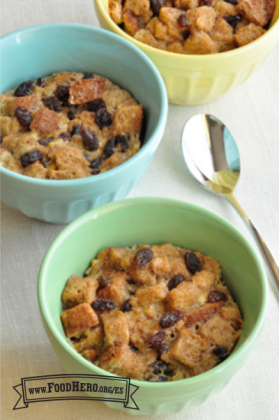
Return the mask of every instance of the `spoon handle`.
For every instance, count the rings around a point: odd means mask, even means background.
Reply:
[[[266,264],[274,280],[277,292],[279,292],[279,269],[272,255],[264,241],[260,235],[258,231],[249,217],[239,203],[233,194],[227,194],[226,197],[236,209],[242,217],[250,231],[254,237],[257,243]]]

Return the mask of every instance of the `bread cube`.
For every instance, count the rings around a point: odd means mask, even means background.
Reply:
[[[42,104],[40,98],[37,96],[27,96],[23,97],[16,97],[14,101],[14,113],[18,107],[22,107],[26,108],[31,114],[34,111],[38,110],[41,105],[42,107]]]
[[[236,43],[239,47],[246,45],[257,39],[265,33],[266,31],[260,26],[251,23],[248,25],[243,27],[236,31],[236,34],[234,35],[234,39]]]
[[[208,54],[213,54],[217,52],[217,46],[216,44],[207,33],[203,31],[199,31],[194,34],[189,36],[185,42],[184,41],[183,47],[189,55],[190,54],[195,54],[199,55]]]
[[[91,362],[94,362],[98,355],[97,351],[94,349],[90,349],[83,351],[81,354],[84,358]]]
[[[214,285],[216,277],[214,273],[211,272],[206,270],[201,270],[203,271],[197,272],[195,273],[191,279],[194,284],[198,286],[200,290],[205,291],[210,290]]]
[[[183,281],[185,282],[180,283],[177,287],[171,290],[168,294],[166,298],[168,305],[169,311],[177,310],[188,311],[192,305],[197,301],[199,297],[202,292],[196,284],[192,282],[187,282]]]
[[[69,103],[73,105],[76,104],[82,104],[94,100],[101,98],[105,90],[105,79],[101,77],[95,77],[92,79],[84,79],[78,80],[70,84],[70,88],[69,95],[70,93],[69,99]]]
[[[37,161],[30,165],[29,165],[24,169],[23,174],[24,175],[35,178],[40,179],[45,179],[47,178],[48,170],[38,161]]]
[[[176,8],[181,9],[187,10],[189,9],[193,9],[199,7],[199,0],[174,0],[174,4]]]
[[[209,348],[209,344],[204,340],[200,337],[193,333],[189,330],[183,326],[180,330],[176,339],[171,343],[167,352],[161,355],[162,360],[171,363],[178,361],[183,364],[191,368],[198,364],[201,358],[203,353]]]
[[[98,298],[101,298],[113,300],[118,306],[123,304],[125,300],[127,300],[128,299],[130,295],[127,289],[127,285],[126,281],[127,275],[123,272],[118,272],[113,278],[113,279],[109,285],[104,288],[101,289],[97,292]]]
[[[129,342],[129,331],[127,319],[125,314],[122,311],[117,310],[110,312],[100,315],[103,323],[105,335],[105,341],[106,345],[111,346],[125,343],[128,344]]]
[[[272,16],[274,12],[275,8],[275,0],[241,0],[236,7],[237,12],[241,14],[248,20],[256,25],[262,26],[266,25]],[[267,12],[268,9],[268,14]]]
[[[72,337],[80,335],[83,331],[98,324],[99,323],[98,316],[92,308],[88,303],[83,303],[63,312],[61,315],[61,319],[64,330],[67,337]]]
[[[19,162],[15,160],[12,154],[7,150],[1,148],[0,151],[0,166],[18,173],[22,172],[21,171],[21,166]]]
[[[96,298],[96,291],[99,286],[98,281],[90,278],[84,278],[80,276],[73,275],[67,282],[66,286],[63,291],[62,296],[62,302],[64,308],[70,308],[82,303],[87,303],[91,304]]]
[[[36,132],[40,135],[44,135],[51,134],[58,130],[59,128],[59,116],[54,111],[50,110],[47,108],[40,108],[30,126],[31,130],[37,131]]]
[[[143,109],[141,105],[133,105],[131,106],[126,106],[121,107],[116,110],[112,126],[112,131],[114,136],[119,135],[126,135],[130,136],[136,133],[140,133],[143,116]]]
[[[81,352],[88,349],[94,349],[98,351],[99,351],[103,344],[104,340],[104,332],[103,328],[101,324],[97,324],[96,326],[88,329],[82,333],[81,338],[80,336],[78,340],[75,339],[72,343],[72,344],[76,351]]]
[[[141,17],[144,23],[145,23],[149,20],[152,15],[152,12],[150,8],[150,0],[140,0],[142,1],[134,0],[125,0],[124,8],[124,12],[129,11],[131,11],[136,15]]]
[[[129,35],[133,36],[141,29],[140,18],[140,17],[134,14],[135,13],[130,10],[128,10],[123,13],[123,21],[125,30]]]
[[[177,41],[183,41],[184,37],[183,36],[184,32],[188,29],[188,25],[186,29],[186,27],[181,27],[178,22],[178,20],[181,15],[186,17],[187,16],[185,11],[171,7],[164,7],[160,9],[159,16],[160,21],[164,23],[167,27],[167,32],[169,36],[169,38],[165,40],[168,41],[172,42]]]
[[[223,305],[223,301],[219,301],[221,302],[209,303],[204,305],[187,313],[185,316],[185,326],[188,328],[195,324],[198,324],[206,320],[213,315],[219,310],[221,309]]]
[[[132,351],[127,344],[120,344],[122,345],[108,347],[101,355],[97,363],[99,367],[112,373],[124,377],[128,377],[134,379],[141,379],[142,376],[145,370],[145,366],[143,361],[140,355]]]
[[[198,31],[209,32],[211,31],[214,25],[216,16],[216,13],[213,8],[207,6],[203,6],[195,9],[191,9],[186,12],[186,17],[188,22],[187,29],[193,34],[194,34]]]
[[[167,295],[169,291],[165,283],[163,282],[160,283],[153,286],[145,287],[144,286],[137,290],[136,294],[130,298],[130,303],[132,307],[136,307],[138,306],[142,307],[145,306],[149,306],[164,299]]]
[[[122,0],[109,0],[109,10],[110,16],[115,23],[117,24],[121,24],[123,20],[122,19]]]

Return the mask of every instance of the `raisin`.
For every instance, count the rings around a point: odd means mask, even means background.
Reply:
[[[211,290],[208,296],[208,302],[213,303],[217,302],[222,301],[224,302],[228,300],[228,296],[224,293],[216,290]]]
[[[159,322],[160,326],[163,328],[167,328],[174,325],[175,324],[184,317],[184,312],[180,310],[175,310],[163,316]]]
[[[3,138],[2,134],[0,134],[0,144],[2,144]]]
[[[223,0],[226,2],[236,6],[237,4],[238,6],[238,1],[236,0]]]
[[[95,115],[95,121],[97,124],[101,129],[105,127],[110,126],[112,123],[112,118],[109,112],[108,112],[106,108],[102,108],[98,110]]]
[[[171,279],[168,284],[168,289],[171,290],[177,287],[181,282],[185,281],[185,277],[181,274],[177,274],[175,275],[174,275]]]
[[[183,39],[185,40],[190,36],[190,32],[189,31],[185,31],[183,34]]]
[[[164,369],[164,374],[167,376],[171,377],[174,376],[174,370],[168,367],[165,371]]]
[[[156,361],[148,365],[148,366],[153,372],[153,374],[157,375],[161,373],[168,368],[168,366],[165,361],[160,360],[156,360]]]
[[[93,73],[85,73],[83,77],[83,79],[91,79],[95,77]]]
[[[16,90],[14,92],[14,96],[19,97],[27,96],[31,94],[32,93],[34,88],[34,84],[33,81],[29,80],[29,81],[24,82],[20,84]]]
[[[157,382],[167,382],[168,380],[168,378],[164,376],[159,376]]]
[[[160,9],[165,6],[165,0],[152,0],[150,1],[152,10],[155,15],[159,15]]]
[[[130,138],[128,136],[124,135],[117,135],[115,138],[115,144],[116,146],[119,145],[121,146],[121,150],[122,152],[126,152],[129,148],[129,142]]]
[[[221,358],[225,357],[228,353],[228,352],[227,348],[226,348],[222,346],[215,346],[213,350],[213,353],[217,356]]]
[[[134,352],[138,354],[140,354],[140,352],[136,347],[131,344],[129,344],[130,349]]]
[[[43,138],[39,140],[38,141],[39,144],[43,146],[47,146],[48,144],[54,140],[53,137],[47,137]]]
[[[101,166],[103,162],[103,159],[100,157],[97,158],[91,161],[90,165],[89,166],[92,171],[92,174],[98,174]]]
[[[102,298],[95,300],[92,305],[92,307],[96,310],[101,311],[105,311],[114,309],[116,306],[115,302],[113,300],[107,299],[100,299]]]
[[[132,308],[129,302],[129,299],[125,301],[122,305],[121,310],[124,312],[129,312],[133,309]]]
[[[185,15],[183,14],[182,14],[178,17],[177,21],[178,25],[182,28],[185,28],[186,27],[188,22],[187,23],[187,19]]]
[[[111,138],[113,139],[108,140],[105,145],[103,151],[104,158],[106,159],[113,155],[115,151],[115,138]]]
[[[104,108],[106,108],[106,104],[104,100],[100,99],[98,99],[88,102],[87,107],[88,111],[92,112],[96,112],[101,109]]]
[[[99,142],[96,133],[87,126],[85,125],[83,125],[80,131],[81,136],[83,141],[83,144],[86,150],[91,151],[97,150],[99,146]]]
[[[184,257],[187,269],[193,274],[202,270],[202,266],[201,262],[198,258],[194,253],[189,252],[184,255]]]
[[[214,0],[199,0],[199,6],[206,6],[210,7],[212,5],[213,1]]]
[[[42,87],[44,85],[45,81],[45,79],[40,77],[41,78],[38,78],[36,82],[38,86]]]
[[[148,341],[151,345],[156,347],[161,344],[165,340],[166,336],[166,332],[163,330],[158,332],[149,338]]]
[[[32,164],[37,161],[41,162],[44,157],[44,153],[42,152],[38,149],[33,149],[29,151],[20,156],[20,160],[22,165],[24,168]]]
[[[70,107],[68,111],[67,116],[69,120],[73,120],[75,117],[77,113],[77,109],[74,107]]]
[[[80,125],[77,125],[73,127],[71,134],[72,136],[75,135],[80,135],[81,127]]]
[[[157,350],[158,350],[160,354],[165,353],[168,351],[168,345],[164,343],[162,343],[157,346]]]
[[[16,112],[16,117],[20,123],[21,124],[25,127],[28,127],[31,123],[33,119],[32,118],[30,114],[26,108],[22,107],[17,107]]]
[[[110,278],[109,278],[106,276],[102,276],[98,278],[99,286],[100,288],[104,288],[108,286],[111,282]]]
[[[226,20],[227,23],[234,29],[235,29],[237,24],[242,20],[242,15],[238,15],[234,16],[224,16],[223,19]]]
[[[56,90],[55,95],[59,100],[62,104],[66,105],[68,104],[69,94],[69,87],[65,86],[59,85]]]
[[[55,111],[56,112],[61,112],[62,110],[62,105],[58,98],[54,96],[50,97],[43,99],[43,103],[51,110]]]
[[[142,269],[144,265],[148,263],[153,257],[153,253],[151,249],[149,248],[141,248],[136,254],[134,258],[135,269]]]
[[[71,133],[67,132],[66,133],[62,133],[57,137],[60,138],[65,141],[70,140],[71,136]]]
[[[131,279],[129,279],[128,281],[127,279],[127,283],[131,285],[136,284],[135,280]]]

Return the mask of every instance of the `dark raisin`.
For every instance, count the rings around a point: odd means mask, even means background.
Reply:
[[[43,103],[51,110],[55,111],[56,112],[61,112],[62,110],[62,105],[58,98],[54,96],[50,97],[43,99]]]
[[[121,150],[122,152],[126,152],[129,148],[129,142],[130,138],[128,136],[124,135],[117,135],[115,138],[115,144],[116,146],[119,145],[121,146]]]
[[[174,325],[175,324],[184,317],[184,312],[180,310],[175,310],[163,316],[159,322],[160,326],[163,328],[167,328]]]
[[[171,290],[177,287],[181,282],[185,281],[185,277],[181,274],[177,274],[175,275],[174,275],[171,279],[168,284],[168,289]]]
[[[208,302],[212,303],[221,301],[225,301],[224,302],[228,300],[228,298],[227,294],[224,293],[216,290],[211,290],[208,296]]]
[[[213,353],[217,356],[221,358],[225,357],[228,353],[228,352],[227,348],[226,348],[222,346],[215,346],[213,350]]]
[[[71,341],[76,343],[80,341],[80,338],[78,337],[70,337],[70,339]]]
[[[234,29],[235,29],[237,24],[242,20],[242,15],[238,15],[234,16],[224,16],[223,19],[226,20],[229,25]]]
[[[20,123],[21,124],[25,127],[28,127],[31,123],[33,119],[32,118],[32,117],[26,108],[22,107],[17,107],[16,112],[16,117]]]
[[[152,0],[150,1],[152,10],[155,15],[159,15],[160,9],[165,6],[165,0]]]
[[[154,362],[148,365],[148,366],[153,372],[153,374],[157,375],[161,373],[168,368],[168,366],[165,361],[160,360],[158,360]]]
[[[136,280],[130,279],[128,280],[126,280],[128,284],[132,285],[137,283],[134,281]]]
[[[73,127],[71,134],[72,136],[75,135],[80,135],[81,127],[80,125],[77,125]]]
[[[187,269],[193,274],[202,270],[202,266],[201,262],[198,258],[194,253],[189,252],[184,255],[184,257]]]
[[[98,99],[88,102],[87,107],[88,111],[93,112],[97,112],[99,109],[106,108],[106,104],[104,100],[102,99]]]
[[[108,286],[111,282],[110,278],[107,278],[109,277],[102,275],[104,276],[102,276],[98,278],[99,286],[100,288],[104,288]]]
[[[68,111],[67,116],[69,120],[73,120],[75,117],[77,113],[77,109],[74,107],[70,107]]]
[[[140,354],[140,352],[136,347],[131,344],[129,344],[130,349],[134,352],[138,354]]]
[[[90,165],[89,166],[92,171],[92,174],[98,174],[101,166],[103,162],[103,159],[100,157],[97,158],[91,161]]]
[[[87,126],[85,125],[83,125],[80,131],[81,136],[83,141],[83,144],[86,150],[91,151],[97,150],[99,146],[99,142],[96,133]]]
[[[83,77],[83,79],[91,79],[95,77],[93,73],[85,73]]]
[[[24,82],[20,84],[16,90],[14,92],[14,96],[19,97],[27,96],[31,94],[32,93],[34,88],[34,84],[33,81],[29,80],[29,81]]]
[[[168,380],[168,378],[164,376],[159,376],[157,382],[167,382]]]
[[[95,121],[97,124],[101,129],[105,127],[110,126],[112,123],[112,118],[109,112],[108,112],[106,108],[102,108],[98,110],[95,115]]]
[[[61,86],[58,86],[56,90],[55,95],[59,100],[62,104],[66,105],[68,104],[69,94],[69,87],[60,85]]]
[[[134,261],[135,269],[142,269],[144,265],[148,263],[153,257],[153,253],[151,249],[149,248],[141,248],[136,254],[134,258]]]
[[[174,376],[174,370],[168,367],[165,371],[164,369],[164,374],[167,376],[171,377]]]
[[[48,144],[54,140],[53,137],[47,137],[43,138],[39,140],[38,141],[39,144],[43,146],[47,146]]]
[[[233,5],[238,5],[238,1],[236,0],[224,0],[224,1]]]
[[[129,299],[125,301],[122,305],[121,310],[124,312],[129,312],[133,309],[132,308],[129,302]]]
[[[41,78],[38,78],[36,82],[38,86],[42,87],[44,85],[45,81],[45,79],[40,77]]]
[[[157,346],[157,350],[158,350],[160,354],[165,353],[168,351],[168,345],[164,343],[162,343]]]
[[[2,134],[0,134],[0,144],[2,144],[3,138]]]
[[[189,31],[185,31],[183,34],[183,39],[185,40],[190,36],[190,32]]]
[[[158,332],[149,338],[148,341],[151,345],[156,347],[157,346],[161,344],[165,340],[166,336],[166,332],[163,330]]]
[[[67,132],[66,133],[62,133],[57,137],[60,138],[65,141],[70,140],[71,136],[71,133]]]
[[[24,168],[32,164],[37,161],[41,162],[44,157],[44,153],[38,149],[33,149],[29,151],[20,156],[20,160],[22,165]]]
[[[188,24],[186,16],[183,14],[182,14],[178,17],[177,21],[178,25],[182,28],[185,28],[187,25]]]
[[[103,155],[105,159],[106,159],[113,155],[115,151],[115,138],[111,138],[111,139],[107,141],[104,147],[103,151]]]
[[[105,311],[114,309],[116,306],[115,302],[113,300],[107,299],[103,299],[99,298],[93,302],[92,307],[96,310],[101,311]]]
[[[199,0],[199,6],[206,6],[210,7],[212,5],[213,1],[214,0]]]

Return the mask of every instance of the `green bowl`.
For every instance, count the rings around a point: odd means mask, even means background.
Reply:
[[[131,380],[132,384],[139,386],[135,398],[140,410],[130,410],[115,402],[105,402],[108,406],[134,414],[156,415],[179,412],[189,407],[200,404],[212,395],[222,390],[237,371],[241,368],[260,335],[263,324],[266,307],[266,280],[264,270],[254,249],[241,233],[228,222],[207,210],[192,204],[166,198],[136,198],[114,202],[91,211],[80,217],[63,230],[54,241],[47,252],[39,272],[38,295],[40,308],[47,334],[67,373],[74,374],[112,375],[87,361],[73,349],[67,341],[60,320],[60,315],[62,311],[61,294],[67,280],[73,274],[82,275],[92,260],[101,249],[109,246],[120,247],[143,243],[152,244],[169,243],[201,252],[216,259],[221,265],[224,280],[240,307],[244,318],[244,326],[242,335],[231,355],[223,362],[209,371],[192,378],[175,382],[153,383]]]

